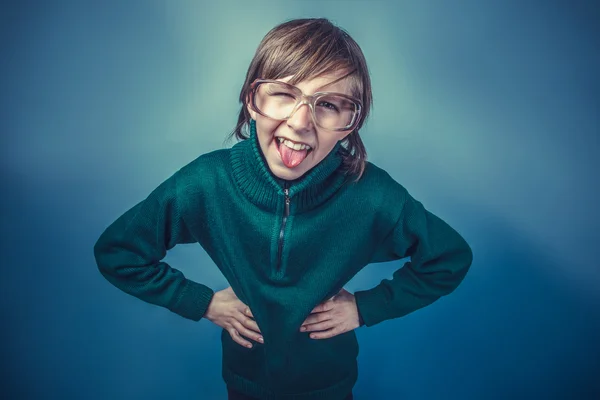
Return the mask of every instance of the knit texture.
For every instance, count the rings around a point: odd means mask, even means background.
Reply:
[[[384,279],[375,288],[354,293],[360,317],[366,326],[371,327],[383,321],[404,316],[452,292],[462,281],[472,262],[472,251],[462,236],[441,219],[428,211],[385,171],[369,162],[359,182],[341,172],[342,154],[347,153],[339,141],[326,158],[300,178],[293,181],[282,180],[271,173],[258,143],[253,120],[249,139],[235,144],[232,148],[217,150],[200,156],[179,170],[161,184],[145,199],[123,214],[102,233],[94,248],[98,269],[108,281],[122,290],[147,302],[164,307],[186,318],[197,321],[203,317],[214,293],[211,288],[188,279],[178,270],[162,261],[168,250],[181,243],[199,243],[223,274],[240,300],[250,307],[264,337],[264,344],[252,341],[251,350],[234,342],[227,331],[222,330],[223,377],[227,385],[245,394],[267,400],[341,399],[351,391],[357,379],[358,344],[354,330],[328,339],[312,339],[298,329],[314,307],[335,294],[367,264],[410,258],[388,279]],[[289,189],[289,214],[284,225],[285,188]]]

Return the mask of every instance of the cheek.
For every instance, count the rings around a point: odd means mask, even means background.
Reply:
[[[272,139],[281,124],[281,122],[269,120],[261,119],[256,121],[257,133],[264,138],[270,138]]]
[[[320,135],[318,138],[318,143],[319,153],[325,153],[325,155],[329,153],[333,148],[335,146],[339,139],[337,136],[330,136]]]

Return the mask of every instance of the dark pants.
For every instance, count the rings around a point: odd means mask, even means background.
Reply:
[[[246,395],[236,391],[228,387],[228,400],[260,400],[260,399],[252,397]],[[351,392],[344,400],[353,400],[353,396]]]

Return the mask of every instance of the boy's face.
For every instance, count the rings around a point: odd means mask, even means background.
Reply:
[[[332,131],[323,129],[316,125],[313,120],[309,106],[303,103],[288,120],[284,121],[271,119],[259,114],[247,105],[250,115],[256,122],[256,126],[258,141],[270,169],[274,175],[282,179],[291,180],[301,177],[326,157],[337,143],[351,133],[351,130],[343,131]],[[350,80],[346,78],[334,83],[334,81],[343,75],[344,70],[338,73],[332,73],[303,81],[295,85],[307,96],[319,91],[333,92],[351,95]],[[284,164],[281,152],[291,152],[287,149],[279,149],[286,145],[278,141],[277,137],[283,137],[297,143],[303,143],[309,145],[312,149],[298,165],[292,166]],[[279,81],[287,82],[293,77],[289,76]]]

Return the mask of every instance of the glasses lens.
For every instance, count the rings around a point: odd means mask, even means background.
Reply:
[[[258,85],[255,91],[254,104],[261,113],[271,118],[276,119],[284,120],[290,117],[302,96],[301,92],[296,88],[283,84],[267,82]],[[334,95],[325,95],[317,98],[314,106],[315,116],[317,124],[323,128],[332,130],[345,129],[349,128],[354,122],[358,113],[359,107],[355,102],[342,96]]]
[[[315,113],[318,124],[326,129],[342,129],[350,127],[353,123],[358,110],[358,105],[351,100],[341,96],[333,95],[327,95],[318,98],[315,104]]]
[[[276,119],[286,119],[291,114],[301,95],[298,91],[288,85],[273,83],[261,83],[257,88],[255,94],[255,104],[259,111],[271,118]]]

